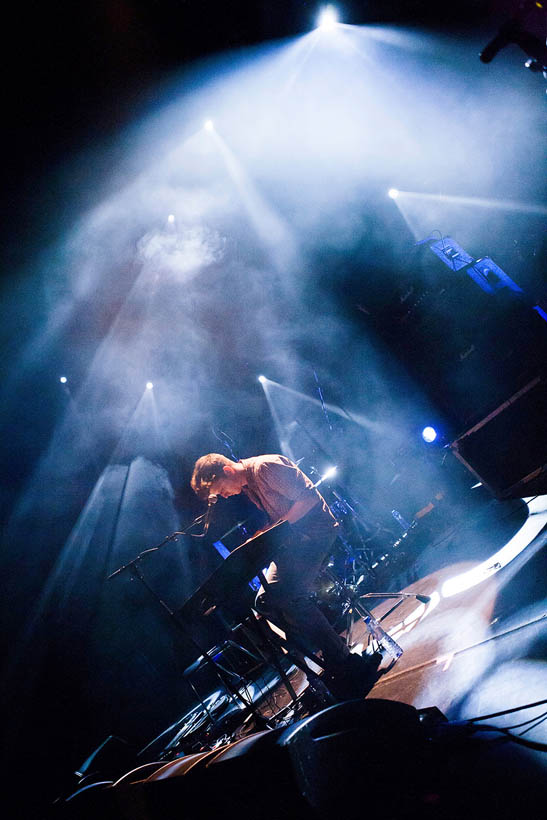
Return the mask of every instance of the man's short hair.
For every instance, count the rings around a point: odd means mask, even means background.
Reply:
[[[191,480],[191,486],[194,492],[202,499],[207,499],[212,482],[218,477],[223,476],[223,467],[229,464],[233,466],[234,462],[222,454],[210,453],[199,458],[195,463]]]

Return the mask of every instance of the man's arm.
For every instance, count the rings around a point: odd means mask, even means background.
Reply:
[[[237,549],[246,545],[251,540],[275,527],[286,520],[289,524],[293,524],[308,513],[320,500],[315,496],[308,496],[303,499],[296,500],[291,507],[280,521],[267,525],[253,533],[251,537],[241,544]]]
[[[293,524],[308,513],[319,501],[318,497],[314,494],[308,494],[304,498],[296,500],[284,516],[284,520],[288,521],[291,524]]]
[[[257,537],[275,528],[284,522],[287,519],[281,519],[278,521],[273,523],[269,523],[260,529],[256,531],[241,544],[233,550],[231,550],[231,554],[240,549],[245,547],[248,543],[252,541]]]
[[[320,502],[320,498],[304,475],[294,463],[290,462],[286,464],[274,463],[265,463],[260,470],[260,477],[265,484],[290,501],[291,505],[281,520],[293,524],[303,517]]]

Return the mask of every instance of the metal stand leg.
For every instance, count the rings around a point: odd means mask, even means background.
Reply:
[[[332,705],[335,700],[319,675],[308,665],[307,660],[311,661],[322,669],[326,669],[324,661],[304,648],[300,648],[297,643],[293,644],[292,637],[285,641],[275,633],[264,637],[272,644],[274,656],[278,654],[279,648],[283,649],[290,661],[304,673],[308,682],[308,687],[305,691],[312,696],[319,709]],[[280,663],[280,667],[276,667],[282,676],[286,688],[292,701],[291,706],[295,708],[299,699],[283,669]],[[271,632],[263,623],[261,626],[264,631]]]
[[[430,599],[426,596],[412,593],[368,593],[364,595],[358,596],[351,587],[335,575],[331,570],[327,570],[329,576],[334,582],[345,604],[348,608],[348,624],[346,641],[350,647],[353,627],[353,612],[357,613],[364,623],[373,640],[391,657],[394,663],[403,654],[403,650],[396,642],[381,626],[381,622],[399,606],[406,598],[413,598],[423,603],[428,603]],[[363,599],[391,599],[396,599],[395,605],[378,620],[372,614],[363,603]]]
[[[270,649],[270,662],[272,663],[279,674],[288,693],[292,701],[296,702],[298,696],[297,695],[282,665],[277,648],[274,644],[274,640],[266,631],[267,627],[265,627],[260,618],[256,620],[257,629],[260,631],[261,636],[264,640]]]
[[[355,611],[359,613],[367,629],[371,635],[377,642],[382,649],[395,661],[403,654],[403,650],[385,630],[381,626],[378,620],[373,616],[371,612],[362,605],[358,599],[353,604]]]

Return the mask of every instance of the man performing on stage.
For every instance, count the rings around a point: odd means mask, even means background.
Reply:
[[[379,655],[367,656],[350,655],[348,648],[310,597],[314,582],[336,538],[338,525],[325,501],[309,479],[291,460],[281,455],[265,455],[242,459],[235,462],[220,454],[211,453],[201,457],[195,464],[191,482],[192,489],[203,501],[216,494],[225,498],[243,492],[257,507],[268,515],[270,525],[285,520],[290,524],[290,535],[265,574],[269,586],[257,596],[256,609],[274,621],[278,611],[297,639],[311,651],[321,650],[326,667],[325,680],[335,695],[343,698],[358,697],[367,691],[381,659]]]

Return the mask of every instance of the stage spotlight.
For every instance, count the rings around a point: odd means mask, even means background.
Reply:
[[[321,481],[325,481],[331,478],[335,475],[337,471],[337,467],[335,466],[331,466],[331,467],[327,469],[325,473],[321,476]]]
[[[214,131],[214,124],[212,120],[211,119],[207,119],[204,123],[204,129],[210,132]]]
[[[66,384],[67,382],[67,377],[65,376],[61,376],[59,380],[61,382],[59,383]]]
[[[148,383],[147,381],[146,388],[148,390],[152,390],[153,388],[153,383],[149,381]]]
[[[422,432],[422,436],[423,440],[427,443],[432,443],[437,437],[437,433],[435,429],[430,426],[426,426]]]
[[[265,376],[263,375],[259,375],[258,377],[258,381],[262,384],[264,384],[267,380]]]
[[[398,189],[394,188],[390,188],[388,192],[388,196],[393,199],[397,199],[399,195],[399,193]]]
[[[318,18],[318,28],[324,31],[332,31],[336,26],[338,22],[338,14],[335,8],[331,5],[327,5],[320,11]]]
[[[335,475],[337,471],[337,466],[330,466],[320,478],[313,486],[315,488],[319,487],[322,483]],[[297,462],[298,465],[301,462]]]
[[[175,215],[173,214],[169,214],[167,219],[168,223],[173,224],[175,221]]]

